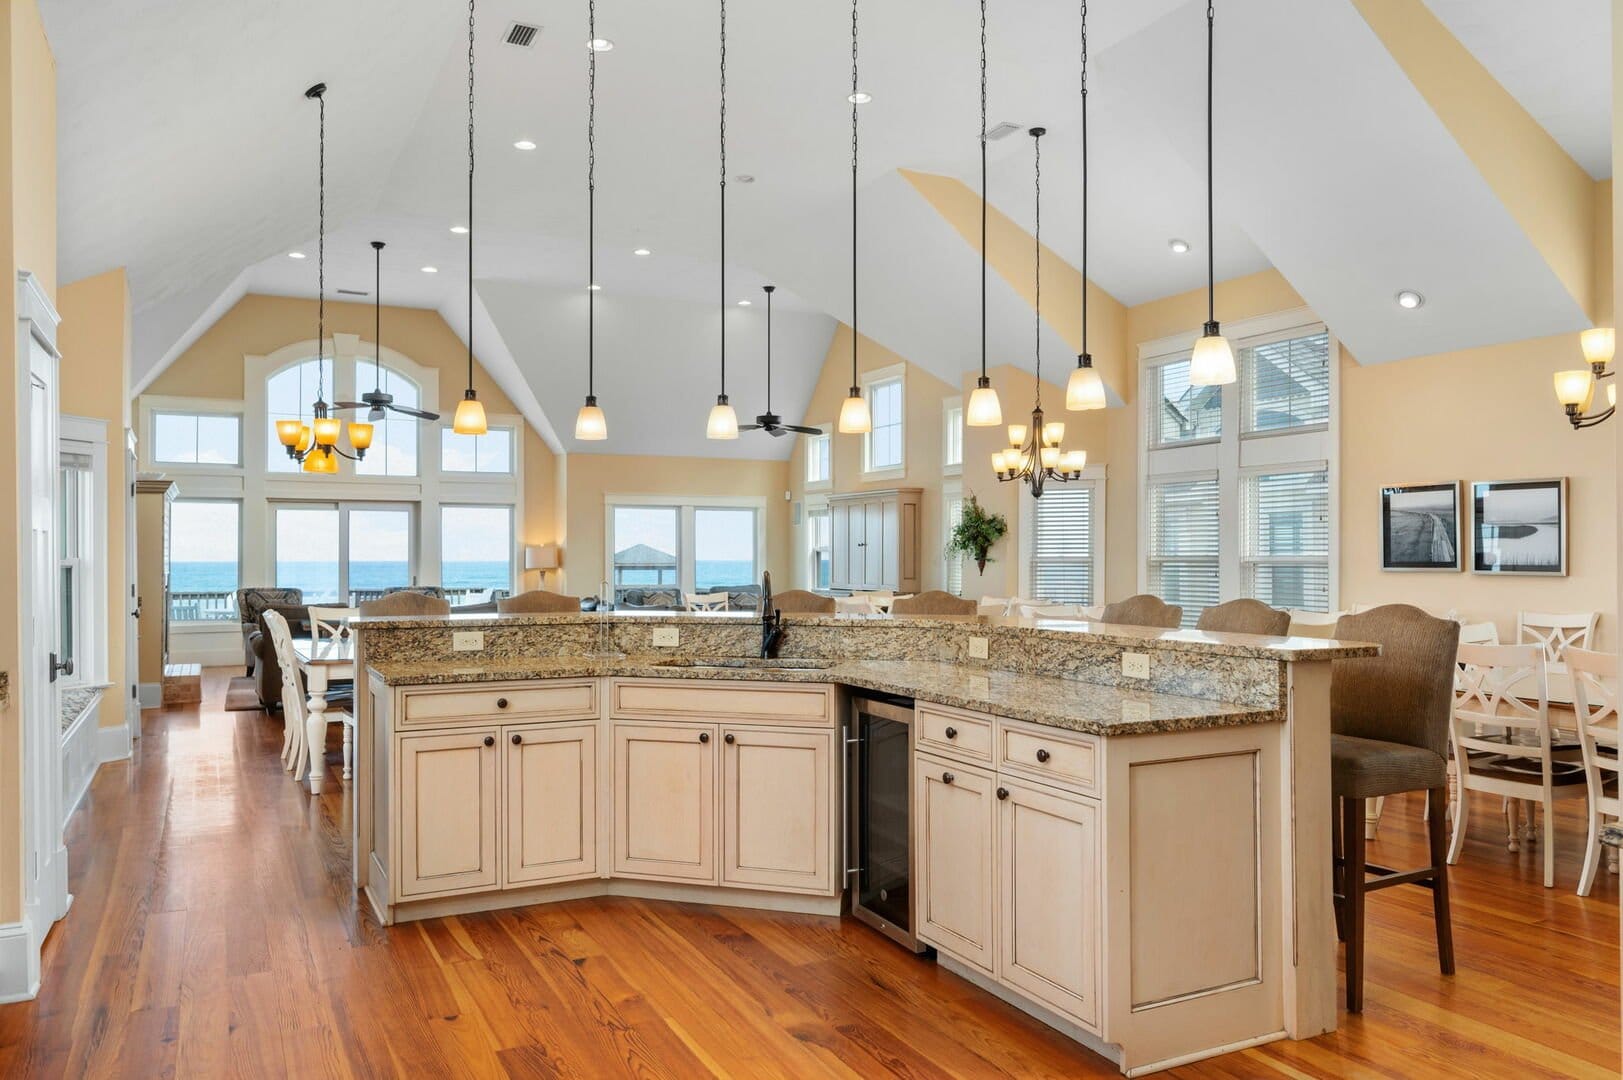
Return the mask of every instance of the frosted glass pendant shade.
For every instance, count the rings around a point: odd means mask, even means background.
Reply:
[[[986,427],[999,426],[1002,422],[1000,401],[996,392],[990,385],[976,387],[971,393],[965,414],[965,422],[967,426]]]
[[[467,396],[458,404],[453,421],[453,433],[464,435],[485,435],[488,429],[483,405],[474,396]]]
[[[348,425],[349,440],[352,448],[357,451],[363,451],[369,449],[372,443],[374,435],[374,425],[366,422],[353,422]]]
[[[294,419],[285,419],[274,422],[278,438],[283,446],[296,447],[300,441],[304,428],[300,420]]]
[[[1080,411],[1104,409],[1108,404],[1102,379],[1097,370],[1089,364],[1085,364],[1072,370],[1067,386],[1066,407],[1068,411]]]
[[[1232,384],[1237,380],[1235,357],[1230,342],[1219,333],[1211,332],[1197,340],[1191,356],[1189,381],[1191,386],[1216,386]]]
[[[606,417],[603,411],[596,403],[595,397],[590,397],[578,412],[575,427],[575,438],[584,441],[601,441],[606,439],[607,435]]]
[[[1607,364],[1612,360],[1615,350],[1615,329],[1606,327],[1597,327],[1583,331],[1580,336],[1580,344],[1585,360],[1591,364]]]
[[[1574,369],[1554,373],[1554,389],[1559,402],[1564,406],[1578,406],[1580,412],[1586,411],[1591,400],[1595,381],[1591,369]]]
[[[872,428],[871,416],[868,403],[859,388],[853,387],[851,393],[842,404],[837,425],[839,432],[847,434],[862,434],[870,432]]]
[[[707,423],[706,434],[707,438],[715,440],[732,440],[738,438],[738,425],[735,411],[724,397],[720,397],[710,411]]]

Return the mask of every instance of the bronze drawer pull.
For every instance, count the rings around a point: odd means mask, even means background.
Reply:
[[[1036,760],[1040,763],[1046,763],[1050,758],[1050,753],[1045,749],[1039,748],[1036,752]]]
[[[708,743],[710,740],[710,736],[708,732],[702,732],[698,734],[700,743]]]
[[[735,734],[729,733],[724,736],[724,741],[729,744],[735,743]]]
[[[944,734],[947,739],[951,740],[956,738],[957,732],[956,727],[949,726],[944,729]]]
[[[486,747],[494,747],[495,739],[493,735],[486,735],[483,740],[483,745]]]
[[[1000,800],[1005,800],[1009,797],[1010,793],[1008,789],[1004,787],[999,787],[996,791],[996,797]]]
[[[506,709],[508,706],[508,699],[502,697],[497,699],[496,703],[497,709]]]
[[[942,775],[942,780],[944,784],[952,784],[955,780],[955,775],[950,772],[944,772]]]
[[[524,740],[522,735],[518,733],[513,733],[511,736],[511,741],[513,745],[522,745]]]

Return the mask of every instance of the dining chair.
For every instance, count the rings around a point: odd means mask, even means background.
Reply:
[[[1196,630],[1212,632],[1237,633],[1270,636],[1283,636],[1290,630],[1291,614],[1251,598],[1240,598],[1207,608],[1201,614],[1196,623]]]
[[[526,592],[513,597],[499,598],[496,602],[496,609],[499,614],[533,613],[578,613],[582,610],[580,598],[539,589]]]
[[[1022,618],[1065,618],[1082,620],[1097,619],[1102,607],[1089,607],[1077,604],[1051,603],[1023,604],[1016,613]]]
[[[1286,609],[1289,617],[1288,632],[1291,636],[1330,639],[1335,637],[1339,620],[1350,612],[1346,611],[1324,612],[1309,611],[1302,609]]]
[[[882,613],[879,607],[870,596],[862,594],[856,594],[848,596],[835,597],[835,611],[836,615],[861,616],[868,616]]]
[[[1567,669],[1566,652],[1568,648],[1589,649],[1595,636],[1599,617],[1599,611],[1568,613],[1518,612],[1515,644],[1535,644],[1543,649],[1545,660],[1546,700],[1569,705],[1573,702],[1571,677]],[[1535,694],[1531,687],[1522,685],[1515,688],[1516,695],[1530,698]]]
[[[1460,644],[1485,645],[1497,645],[1501,644],[1496,623],[1489,621],[1473,623],[1461,623]]]
[[[928,590],[911,596],[896,597],[890,606],[890,614],[898,616],[919,616],[942,615],[960,616],[975,615],[978,605],[973,599],[962,598],[941,590]]]
[[[444,598],[411,591],[401,591],[386,594],[376,599],[362,602],[358,607],[359,614],[364,617],[396,617],[449,615],[451,608],[449,601]]]
[[[896,594],[887,590],[856,591],[853,596],[866,600],[872,612],[878,614],[886,614],[890,612],[893,602],[898,598]]]
[[[306,727],[309,717],[307,695],[298,665],[291,633],[285,618],[278,612],[269,609],[264,615],[281,670],[284,731],[283,765],[296,779],[308,774],[312,754],[321,754],[325,747],[310,747]],[[352,777],[354,733],[355,722],[352,708],[328,709],[324,714],[330,723],[339,723],[343,726],[342,777],[347,780]]]
[[[1623,776],[1620,770],[1619,697],[1619,663],[1616,655],[1569,646],[1566,656],[1572,678],[1577,725],[1582,748],[1588,799],[1588,824],[1584,862],[1577,891],[1579,897],[1590,894],[1603,849],[1599,839],[1603,817],[1623,818],[1623,799],[1619,797]]]
[[[316,642],[341,639],[349,635],[348,621],[359,614],[359,607],[313,606],[308,607],[312,637]]]
[[[710,612],[727,610],[728,604],[728,593],[723,590],[709,593],[698,593],[688,592],[684,593],[685,605],[685,610],[689,612]]]
[[[1346,944],[1345,963],[1348,1012],[1362,1011],[1366,893],[1407,883],[1432,889],[1439,964],[1444,975],[1455,971],[1445,852],[1445,765],[1458,623],[1433,617],[1410,605],[1387,605],[1360,614],[1342,616],[1333,634],[1337,639],[1379,643],[1380,655],[1333,660],[1331,678],[1331,795],[1340,801],[1339,828],[1334,828],[1333,872],[1337,929]],[[1428,831],[1430,865],[1402,872],[1366,863],[1365,812],[1368,799],[1423,790],[1431,809]]]
[[[833,614],[836,610],[835,598],[806,590],[795,589],[774,595],[772,599],[772,609],[788,614]]]
[[[983,596],[977,600],[977,614],[990,617],[1004,616],[1010,612],[1011,597]]]
[[[1176,629],[1181,625],[1183,610],[1181,606],[1167,604],[1152,594],[1137,594],[1125,600],[1105,605],[1099,621],[1110,624]]]
[[[1540,805],[1543,811],[1536,835],[1543,849],[1544,887],[1554,887],[1553,831],[1555,798],[1583,796],[1586,776],[1582,762],[1557,760],[1552,752],[1553,732],[1545,693],[1545,653],[1539,645],[1460,645],[1450,728],[1458,790],[1454,808],[1453,836],[1448,861],[1456,864],[1467,832],[1470,790],[1505,796],[1509,851],[1520,849],[1516,818],[1519,799]],[[1530,699],[1519,695],[1530,687],[1538,694]]]

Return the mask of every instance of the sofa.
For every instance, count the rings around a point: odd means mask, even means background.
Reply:
[[[681,589],[674,586],[640,587],[621,587],[616,607],[623,610],[656,610],[679,611],[685,609],[685,598]],[[712,591],[725,591],[728,596],[727,611],[758,611],[761,603],[761,586],[754,584],[724,586]]]
[[[304,605],[302,590],[298,588],[260,587],[241,588],[237,592],[237,608],[240,616],[245,669],[248,676],[255,675],[256,653],[252,643],[253,636],[261,631],[260,616],[265,609],[272,605]]]

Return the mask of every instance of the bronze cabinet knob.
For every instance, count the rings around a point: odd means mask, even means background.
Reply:
[[[523,736],[518,733],[513,733],[511,736],[511,742],[515,745],[522,745],[523,741]]]
[[[1046,763],[1050,758],[1050,753],[1045,749],[1039,748],[1036,752],[1036,760],[1040,763]]]
[[[944,784],[952,784],[955,780],[955,775],[950,772],[944,772],[942,775],[942,780]]]
[[[502,697],[497,699],[496,703],[497,709],[506,709],[508,706],[508,699]]]
[[[996,797],[1000,800],[1005,800],[1009,797],[1010,793],[1008,789],[1004,787],[999,787],[996,791]]]
[[[949,726],[945,728],[944,734],[946,738],[950,740],[955,739],[957,732],[956,727]]]
[[[734,744],[736,740],[735,734],[729,733],[724,736],[724,741],[728,744]]]
[[[483,745],[486,747],[492,747],[495,743],[495,739],[493,735],[486,735],[483,740]]]
[[[708,743],[710,740],[710,736],[708,732],[700,732],[698,738],[701,743]]]

